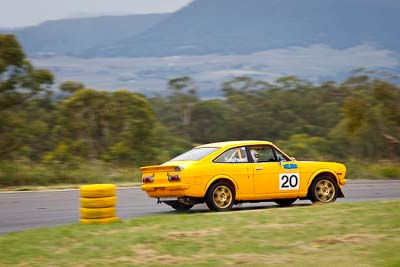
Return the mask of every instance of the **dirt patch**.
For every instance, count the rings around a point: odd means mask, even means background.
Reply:
[[[188,261],[190,258],[179,256],[175,256],[167,254],[162,254],[158,251],[152,249],[143,245],[136,245],[131,248],[131,254],[125,256],[113,258],[106,261],[102,261],[102,263],[128,263],[134,265],[144,265],[149,266],[160,265],[161,262],[164,265],[171,265],[180,264]]]
[[[223,233],[223,229],[219,228],[209,228],[200,230],[192,231],[173,231],[167,232],[165,236],[164,237],[168,239],[177,240],[187,238],[196,238],[213,235],[217,235],[221,234],[222,231]]]
[[[281,223],[283,224],[275,223],[259,223],[257,224],[251,224],[246,226],[247,229],[256,230],[263,228],[261,229],[282,229],[291,228],[304,227],[304,224],[288,223]]]
[[[133,233],[138,232],[152,230],[156,230],[160,229],[160,226],[155,224],[154,225],[142,226],[125,226],[124,223],[126,222],[122,221],[120,222],[119,223],[120,227],[118,228],[111,228],[97,229],[94,235],[98,235],[98,234],[102,235],[106,235],[111,234],[109,235],[116,234]]]
[[[319,238],[313,241],[314,244],[323,245],[332,245],[344,243],[349,243],[356,244],[369,242],[373,240],[375,240],[380,237],[378,236],[371,235],[365,234],[351,234],[347,235],[335,237],[330,236]]]
[[[225,255],[224,254],[223,259],[225,263],[224,265],[237,266],[243,265],[248,266],[260,265],[261,264],[263,265],[268,263],[268,265],[272,265],[274,264],[278,265],[287,264],[288,262],[282,255],[274,254],[269,254],[263,255],[265,254],[247,253],[241,253],[239,254]]]
[[[114,230],[109,229],[101,232],[101,234],[118,234],[123,233],[138,232],[143,230],[147,230],[151,228],[150,227],[136,226],[132,227],[130,227],[118,229],[112,229]]]
[[[357,243],[366,242],[364,241],[369,241],[374,236],[362,235],[355,234],[352,234],[344,236],[343,240],[346,242]]]
[[[184,262],[190,259],[185,257],[179,256],[175,256],[167,254],[161,254],[157,251],[149,248],[143,245],[137,245],[133,247],[133,251],[136,255],[135,256],[134,263],[140,264],[148,264],[153,265],[158,264],[161,262],[166,265],[171,264],[176,264]]]

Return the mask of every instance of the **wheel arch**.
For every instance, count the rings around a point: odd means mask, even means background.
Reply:
[[[308,182],[307,187],[307,197],[311,196],[310,195],[310,189],[313,182],[316,178],[323,176],[328,176],[335,180],[337,184],[339,190],[338,195],[339,199],[340,197],[344,197],[344,195],[340,186],[339,179],[335,172],[329,169],[320,169],[313,173],[311,177]]]
[[[233,187],[231,188],[237,192],[238,190],[238,186],[236,182],[230,177],[226,175],[221,175],[214,177],[209,181],[208,182],[205,188],[204,193],[204,195],[205,197],[210,187],[214,184],[218,182],[219,182],[223,181],[228,183]]]

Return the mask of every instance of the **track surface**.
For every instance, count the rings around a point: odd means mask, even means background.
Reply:
[[[8,192],[0,193],[0,233],[5,233],[22,230],[75,223],[79,221],[79,190],[59,190],[57,191],[19,192]],[[171,214],[176,212],[171,208],[164,204],[157,205],[155,199],[150,199],[139,188],[126,188],[119,189],[117,194],[118,200],[117,212],[119,218],[124,219],[157,214]],[[346,198],[337,200],[337,202],[352,202],[385,200],[400,199],[400,180],[382,181],[367,181],[350,181],[345,185],[344,190]],[[234,206],[234,209],[250,209],[268,207],[274,205],[274,203],[265,202],[254,204],[243,204],[238,206]],[[191,212],[199,212],[208,210],[205,205],[198,205],[193,208]],[[310,204],[310,201],[302,200],[304,201],[296,201],[295,205],[303,204]]]

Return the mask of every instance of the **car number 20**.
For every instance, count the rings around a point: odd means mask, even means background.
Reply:
[[[299,189],[300,180],[300,176],[299,173],[283,173],[279,174],[279,190],[292,190]]]

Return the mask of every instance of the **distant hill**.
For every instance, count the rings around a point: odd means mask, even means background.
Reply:
[[[22,45],[29,56],[45,55],[74,55],[90,48],[108,46],[119,41],[133,36],[144,31],[169,16],[169,14],[147,14],[145,15],[108,16],[66,19],[50,21],[45,22],[37,26],[28,27],[14,30],[6,29],[2,32],[15,33]]]
[[[123,40],[97,49],[88,49],[80,56],[121,56],[126,57],[149,56],[196,55],[216,53],[221,54],[238,54],[277,48],[284,48],[292,46],[308,46],[314,44],[325,44],[335,48],[346,48],[361,44],[371,44],[377,47],[400,52],[400,1],[396,0],[245,0],[195,0],[189,5],[138,35],[134,35]]]

